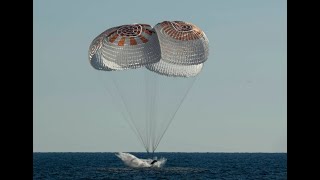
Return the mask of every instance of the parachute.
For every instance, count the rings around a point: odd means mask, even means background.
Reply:
[[[159,23],[153,28],[147,24],[138,24],[124,25],[108,29],[95,38],[92,42],[89,48],[89,61],[92,67],[98,71],[105,87],[113,99],[114,104],[115,104],[147,152],[154,152],[157,148],[160,142],[193,84],[198,74],[200,73],[209,54],[209,42],[204,32],[199,28],[193,24],[181,21],[164,21]]]

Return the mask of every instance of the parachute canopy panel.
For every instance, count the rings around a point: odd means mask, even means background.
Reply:
[[[192,77],[197,75],[201,72],[203,65],[203,63],[194,65],[180,65],[168,63],[164,61],[160,60],[160,62],[154,64],[148,65],[145,67],[149,70],[162,75],[173,77]]]

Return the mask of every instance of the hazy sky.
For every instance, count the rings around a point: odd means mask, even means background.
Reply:
[[[144,151],[119,111],[111,102],[107,93],[102,87],[95,71],[88,62],[88,48],[92,40],[102,31],[115,26],[134,23],[143,23],[154,25],[165,20],[180,20],[194,23],[205,32],[210,42],[210,56],[158,148],[157,151],[200,152],[287,152],[287,52],[287,16],[286,1],[282,0],[220,0],[184,1],[162,0],[153,1],[141,0],[132,1],[74,0],[34,0],[33,49],[34,56],[33,95],[33,142],[34,152],[87,152]]]

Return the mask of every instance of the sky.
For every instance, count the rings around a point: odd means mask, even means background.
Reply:
[[[143,23],[153,25],[166,20],[180,20],[193,23],[205,32],[210,42],[209,57],[166,133],[156,151],[161,152],[287,152],[287,2],[283,0],[227,0],[176,1],[168,0],[155,1],[139,0],[134,1],[72,0],[33,0],[33,19],[33,152],[145,152],[144,148],[139,142],[117,108],[113,103],[97,77],[96,70],[91,67],[88,60],[88,51],[91,41],[106,29],[124,24]]]

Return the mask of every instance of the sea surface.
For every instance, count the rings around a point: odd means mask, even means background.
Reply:
[[[132,168],[128,167],[113,153],[33,153],[33,179],[93,179],[171,179],[224,179],[222,180],[237,179],[246,180],[253,179],[257,180],[270,179],[287,179],[287,153],[154,153],[159,158],[163,157],[167,159],[165,166],[161,168]],[[139,158],[152,158],[151,154],[143,153],[139,153],[131,152]]]

